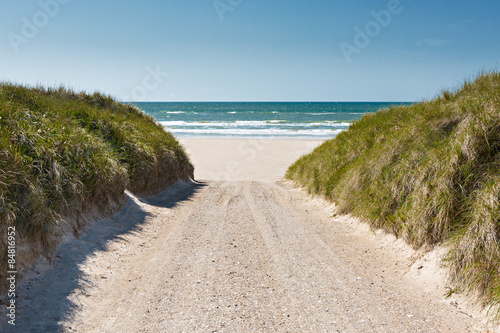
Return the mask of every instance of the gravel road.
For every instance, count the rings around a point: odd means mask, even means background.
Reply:
[[[474,332],[476,321],[443,300],[443,296],[425,290],[408,275],[408,263],[395,253],[356,231],[345,217],[332,217],[328,211],[313,203],[301,192],[284,183],[234,182],[179,183],[161,194],[146,201],[133,196],[123,211],[110,220],[98,223],[84,236],[69,243],[59,250],[59,257],[45,270],[20,286],[23,297],[18,317],[19,331],[110,332]]]

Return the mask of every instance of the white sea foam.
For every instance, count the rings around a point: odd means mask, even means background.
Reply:
[[[159,123],[165,127],[173,127],[171,126],[181,127],[179,126],[186,127],[225,127],[230,126],[231,122],[197,122],[177,121],[162,121]]]
[[[349,127],[351,124],[352,123],[342,122],[326,121],[328,122],[323,122],[305,123],[306,124],[300,123],[294,124],[294,126],[297,125],[297,126],[314,127],[326,126],[335,127]]]
[[[219,135],[242,136],[273,136],[294,137],[298,136],[307,137],[332,137],[343,131],[339,129],[332,130],[324,129],[302,130],[291,130],[271,128],[269,129],[236,129],[238,128],[230,129],[221,129],[211,128],[209,129],[170,129],[170,132],[179,135]]]
[[[174,126],[186,126],[187,123],[184,121],[161,121],[160,124],[165,127]]]
[[[335,115],[339,113],[333,112],[322,112],[320,113],[304,113],[302,114],[310,115]],[[301,114],[303,113],[299,113]]]
[[[276,128],[287,127],[299,127],[303,128],[312,127],[330,127],[339,128],[349,127],[352,123],[328,121],[324,122],[300,123],[288,123],[284,121],[278,120],[270,120],[266,121],[246,121],[224,122],[217,121],[207,122],[197,122],[175,121],[165,121],[159,122],[165,127],[224,127],[228,128],[249,127],[272,127]]]

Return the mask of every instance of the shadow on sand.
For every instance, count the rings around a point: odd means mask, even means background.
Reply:
[[[81,293],[86,294],[86,289],[92,286],[80,268],[81,264],[98,252],[107,250],[109,243],[121,239],[126,235],[140,231],[143,225],[151,214],[143,210],[137,201],[153,206],[165,208],[173,208],[190,199],[207,184],[189,181],[191,182],[178,182],[160,193],[147,199],[142,199],[128,194],[129,200],[122,210],[110,218],[95,223],[80,237],[64,243],[58,247],[50,264],[45,264],[41,272],[37,272],[37,267],[31,272],[30,277],[21,282],[17,289],[17,304],[16,323],[15,327],[6,323],[6,316],[0,322],[0,332],[68,332],[73,330],[62,327],[61,322],[64,318],[71,316],[76,305],[69,299],[69,295]]]

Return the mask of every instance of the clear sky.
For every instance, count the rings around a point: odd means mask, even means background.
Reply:
[[[0,0],[0,80],[26,84],[63,85],[77,90],[102,91],[123,100],[168,101],[418,101],[431,98],[443,88],[452,88],[483,70],[497,69],[500,58],[500,1],[424,0],[209,0],[62,0],[16,1]]]

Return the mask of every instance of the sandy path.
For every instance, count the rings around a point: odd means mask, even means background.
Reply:
[[[20,332],[49,332],[59,331],[76,332],[470,332],[476,322],[456,308],[442,301],[442,296],[425,290],[408,275],[408,262],[360,232],[344,217],[336,218],[287,184],[258,182],[211,182],[204,184],[178,184],[146,202],[133,197],[125,209],[112,220],[96,224],[87,235],[60,250],[60,257],[51,270],[28,281],[21,288],[25,296],[18,318]]]

